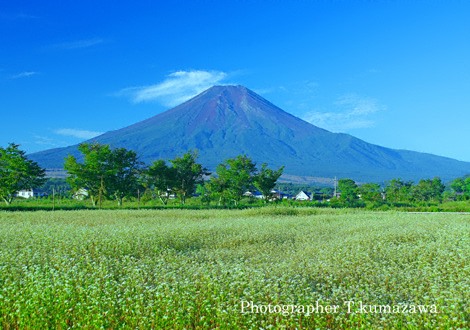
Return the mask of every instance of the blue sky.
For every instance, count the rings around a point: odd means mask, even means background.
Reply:
[[[28,152],[75,144],[106,131],[118,129],[162,112],[213,85],[222,84],[241,84],[253,90],[288,112],[319,126],[335,132],[345,132],[370,142],[388,147],[426,152],[470,161],[470,25],[470,1],[409,0],[369,1],[364,0],[230,1],[203,0],[185,1],[0,1],[0,146],[15,142]]]

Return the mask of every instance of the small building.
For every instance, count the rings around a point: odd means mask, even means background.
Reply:
[[[262,193],[256,190],[254,191],[246,191],[243,195],[244,197],[248,197],[260,199],[263,199],[264,197]]]
[[[19,197],[27,199],[32,198],[43,197],[47,197],[48,195],[46,192],[38,189],[25,189],[17,192],[16,196]]]
[[[300,191],[294,198],[295,200],[302,201],[308,201],[312,200],[312,194],[308,192],[304,191]]]
[[[292,196],[279,190],[275,189],[272,189],[274,190],[271,190],[272,199],[277,200],[289,199],[293,197]]]
[[[73,195],[73,198],[77,200],[85,200],[89,195],[87,189],[83,188],[79,188]]]

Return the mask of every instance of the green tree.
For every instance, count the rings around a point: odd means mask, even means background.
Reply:
[[[210,205],[211,199],[211,194],[207,184],[198,184],[196,190],[196,192],[199,196],[201,203],[208,205]]]
[[[418,184],[413,187],[411,193],[413,201],[419,201],[426,202],[433,201],[438,202],[442,201],[442,195],[445,189],[445,187],[440,178],[437,177],[433,179],[426,179],[420,180]]]
[[[237,205],[245,192],[253,187],[253,181],[256,174],[256,165],[250,158],[245,155],[241,155],[227,160],[223,163],[218,165],[216,171],[217,177],[212,177],[209,186],[212,192],[219,196],[219,203],[223,201],[225,203],[226,200],[232,200],[236,206]]]
[[[463,187],[463,198],[467,200],[468,199],[470,199],[470,176],[467,176],[463,178],[463,184],[462,189]]]
[[[109,162],[109,170],[106,184],[108,188],[108,194],[114,198],[120,207],[122,205],[124,197],[134,196],[138,188],[138,181],[141,170],[143,164],[138,159],[136,152],[122,148],[118,148],[111,151]]]
[[[263,163],[261,168],[257,175],[255,175],[253,182],[254,186],[262,193],[265,201],[265,203],[272,198],[272,191],[276,185],[277,181],[282,174],[284,169],[284,165],[277,170],[273,170],[268,168],[266,163]]]
[[[11,143],[5,148],[0,147],[0,196],[8,206],[13,200],[16,193],[21,190],[26,189],[33,189],[41,186],[46,181],[45,176],[45,170],[40,167],[37,163],[27,158],[24,151],[20,150],[17,144]]]
[[[218,205],[226,205],[227,200],[230,199],[229,188],[229,183],[226,176],[222,177],[219,176],[215,177],[211,177],[209,181],[206,184],[208,192],[211,197],[219,199],[218,200]],[[217,169],[216,172],[217,174]]]
[[[107,193],[107,189],[108,178],[112,172],[112,171],[109,161],[111,158],[111,150],[109,145],[103,145],[96,143],[83,143],[79,145],[78,150],[83,154],[83,163],[78,162],[75,156],[69,155],[65,160],[64,168],[68,173],[67,181],[75,192],[81,189],[86,189],[93,206],[96,206],[99,201],[100,206]]]
[[[321,194],[321,198],[322,200],[326,200],[332,197],[334,193],[334,189],[331,187],[323,187],[319,189],[319,193]]]
[[[197,152],[186,152],[183,156],[170,160],[174,177],[173,186],[173,190],[180,198],[182,204],[185,204],[186,199],[191,197],[195,193],[196,185],[204,183],[204,176],[210,174],[207,169],[197,162]]]
[[[464,178],[458,178],[452,181],[450,186],[455,193],[459,194],[463,194],[465,185]]]
[[[104,198],[114,198],[121,206],[124,197],[132,195],[136,191],[138,182],[138,176],[141,164],[138,160],[135,152],[120,148],[112,150],[109,145],[103,145],[96,143],[84,143],[79,145],[78,149],[83,154],[83,163],[79,163],[75,157],[70,155],[66,158],[64,167],[67,171],[69,175],[67,181],[74,190],[86,189],[94,207],[99,203],[100,207]]]
[[[433,192],[431,198],[436,201],[441,202],[442,202],[443,194],[446,188],[442,181],[439,177],[434,177],[436,178],[433,178],[431,183],[432,191]]]
[[[360,186],[359,185],[358,191],[361,196],[361,198],[363,201],[375,203],[379,203],[383,201],[382,193],[382,189],[379,184],[373,183],[366,183]]]
[[[167,205],[172,189],[175,184],[175,173],[174,169],[168,166],[164,160],[158,160],[153,162],[149,168],[144,172],[144,187],[155,193],[155,194],[164,205]]]
[[[51,197],[54,193],[56,198],[69,197],[70,197],[70,190],[71,188],[69,184],[67,183],[65,178],[47,178],[46,182],[39,188],[42,190],[46,193]]]
[[[396,179],[392,179],[388,184],[385,189],[386,197],[386,201],[394,203],[405,203],[411,201],[411,193],[413,185],[411,181],[406,182],[398,178]]]
[[[465,176],[467,177],[458,178],[453,181],[452,182],[450,186],[452,190],[455,194],[458,199],[462,200],[466,200],[470,198],[470,176]]]
[[[359,199],[358,194],[358,187],[354,180],[350,179],[340,179],[338,182],[338,189],[341,193],[340,200],[347,205],[350,206],[354,205],[357,200]]]

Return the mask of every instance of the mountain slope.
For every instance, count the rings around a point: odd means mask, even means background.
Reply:
[[[374,145],[346,134],[333,133],[317,127],[289,114],[245,87],[239,86],[215,86],[188,101],[170,110],[130,126],[98,136],[93,141],[117,147],[123,147],[134,150],[138,153],[143,161],[149,163],[156,159],[170,159],[192,149],[199,149],[199,161],[211,169],[227,158],[245,153],[259,163],[266,162],[272,167],[286,166],[285,173],[293,175],[323,177],[346,177],[366,181],[382,181],[398,177],[415,180],[420,178],[438,176],[448,179],[470,173],[470,164],[443,157],[409,151],[395,150]],[[45,167],[52,168],[62,167],[63,161],[67,154],[78,155],[77,146],[41,151],[29,156]]]

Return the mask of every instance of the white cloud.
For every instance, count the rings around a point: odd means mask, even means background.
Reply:
[[[33,15],[27,14],[22,12],[18,13],[7,13],[3,12],[1,13],[0,14],[0,20],[6,20],[10,21],[19,20],[27,20],[36,19],[40,18],[40,17]]]
[[[88,39],[85,39],[68,42],[61,43],[57,44],[51,46],[52,48],[70,50],[80,49],[87,48],[95,46],[104,42],[104,40],[100,38],[92,38]]]
[[[303,119],[319,127],[335,132],[345,132],[353,129],[373,127],[376,123],[371,116],[376,113],[385,109],[385,107],[379,104],[377,100],[371,98],[361,97],[355,94],[348,94],[341,97],[333,103],[333,107],[337,109],[333,112],[312,111],[307,113],[303,116]]]
[[[128,88],[121,90],[117,95],[124,95],[130,97],[132,101],[136,103],[156,101],[166,106],[175,106],[191,98],[216,84],[220,83],[227,77],[226,73],[219,71],[211,71],[196,70],[192,71],[179,71],[172,73],[162,82],[154,85]]]
[[[371,98],[367,98],[361,97],[355,94],[347,94],[338,99],[335,103],[336,105],[341,106],[346,108],[351,116],[359,116],[368,115],[377,112],[382,108],[377,101]]]
[[[38,145],[45,146],[53,147],[57,147],[58,145],[55,140],[49,137],[42,136],[38,135],[34,135],[34,143]]]
[[[81,139],[90,139],[99,135],[103,134],[103,132],[92,131],[75,129],[65,128],[61,128],[63,129],[58,129],[54,131],[54,133],[60,135],[65,136],[69,136]]]
[[[11,76],[11,79],[15,79],[26,78],[36,75],[40,74],[39,73],[34,71],[25,71],[20,73],[19,73],[15,75]]]

